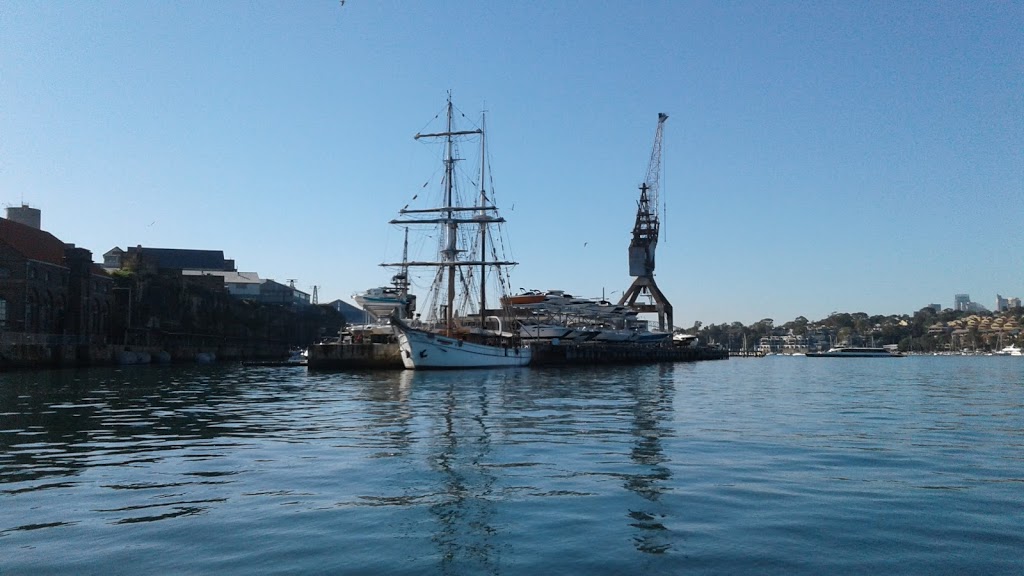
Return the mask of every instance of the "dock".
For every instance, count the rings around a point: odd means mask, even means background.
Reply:
[[[728,359],[729,354],[726,350],[686,346],[598,343],[593,342],[576,344],[554,344],[548,341],[530,343],[533,356],[531,366],[601,365],[624,364],[646,364],[668,362],[687,362]],[[313,345],[309,350],[308,367],[314,370],[373,369],[403,369],[398,343],[330,343]]]
[[[577,344],[553,344],[549,342],[539,342],[530,344],[533,354],[531,366],[545,366],[611,364],[647,364],[669,362],[688,362],[725,359],[729,357],[728,352],[723,350],[698,347],[663,345],[648,345],[624,343],[600,343],[588,342]]]
[[[333,343],[315,344],[309,348],[307,364],[309,369],[318,370],[370,369],[404,369],[398,343],[377,343],[373,342],[357,343]]]

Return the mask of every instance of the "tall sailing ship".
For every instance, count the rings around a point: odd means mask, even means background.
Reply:
[[[482,116],[480,127],[461,130],[455,126],[455,108],[449,95],[445,111],[446,126],[441,132],[416,134],[415,139],[437,141],[443,146],[443,175],[438,205],[422,208],[403,208],[391,224],[431,229],[438,248],[436,259],[427,261],[416,260],[381,264],[390,267],[433,270],[433,282],[426,297],[425,318],[405,319],[393,315],[392,324],[399,343],[404,367],[411,369],[447,369],[524,366],[531,361],[531,348],[522,344],[518,330],[502,301],[508,290],[508,269],[518,264],[501,256],[501,226],[506,220],[499,215],[492,193],[487,190],[485,120]],[[480,160],[477,185],[471,192],[460,185],[459,144],[468,139],[479,140]],[[462,198],[467,193],[476,200]]]

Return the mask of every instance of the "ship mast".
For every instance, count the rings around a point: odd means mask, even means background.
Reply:
[[[486,164],[484,134],[483,128],[471,130],[456,130],[454,124],[454,107],[449,93],[446,108],[446,126],[444,132],[416,134],[414,138],[443,138],[445,147],[444,168],[443,205],[437,208],[403,209],[398,212],[408,219],[391,219],[390,224],[440,225],[444,231],[443,243],[439,261],[408,261],[403,254],[402,263],[382,263],[381,266],[390,267],[400,266],[405,272],[411,267],[429,267],[438,268],[441,274],[437,280],[446,281],[447,291],[444,318],[445,329],[450,333],[454,330],[457,268],[461,266],[479,266],[481,271],[480,302],[481,324],[486,310],[486,266],[513,266],[518,263],[513,261],[488,260],[486,243],[488,225],[505,223],[505,218],[497,215],[497,209],[487,198],[484,180],[484,169]],[[476,206],[461,206],[456,204],[455,183],[455,164],[459,159],[455,157],[455,138],[477,134],[481,136],[481,183],[479,201]],[[458,228],[460,224],[475,224],[480,226],[480,236],[481,246],[478,260],[467,258],[460,261],[459,254],[467,251],[458,247]]]
[[[447,213],[449,221],[447,225],[446,247],[442,252],[442,258],[447,264],[447,297],[445,319],[445,324],[448,335],[451,335],[453,328],[456,269],[455,262],[458,252],[457,243],[457,224],[453,219],[453,213],[450,209]],[[447,106],[446,151],[445,166],[445,207],[453,207],[454,151],[454,141],[452,133],[453,106],[449,95]]]
[[[480,191],[479,204],[480,210],[477,214],[481,217],[480,230],[480,309],[480,328],[484,329],[485,325],[486,303],[486,262],[487,256],[486,252],[487,224],[484,219],[486,215],[484,208],[487,204],[486,200],[485,175],[486,156],[485,151],[485,140],[486,116],[484,112],[481,121],[480,151],[481,155],[480,176]]]

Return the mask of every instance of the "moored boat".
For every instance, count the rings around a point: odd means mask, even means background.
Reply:
[[[546,297],[545,293],[536,290],[532,290],[520,294],[502,297],[501,301],[504,306],[525,306],[537,304],[544,302]]]
[[[499,216],[492,191],[486,190],[484,121],[477,129],[464,130],[454,127],[455,110],[450,95],[446,106],[446,126],[437,133],[417,134],[415,138],[439,139],[444,145],[444,174],[440,200],[432,207],[399,210],[403,218],[390,223],[430,228],[433,243],[442,238],[437,260],[409,262],[403,257],[403,263],[383,265],[433,269],[434,281],[425,300],[429,304],[424,321],[409,322],[393,314],[392,324],[404,366],[409,369],[447,369],[524,366],[530,362],[532,349],[523,345],[518,331],[509,329],[510,323],[502,321],[503,310],[487,309],[489,293],[484,281],[490,278],[497,280],[498,303],[508,304],[511,298],[500,291],[508,285],[507,269],[517,263],[498,257],[500,231],[498,226],[506,221]],[[479,136],[480,151],[479,194],[474,205],[462,205],[455,181],[458,144],[464,137]],[[520,294],[520,300],[540,304],[547,294]]]
[[[397,310],[410,311],[415,309],[415,296],[411,295],[403,288],[392,286],[378,287],[368,289],[363,292],[353,295],[353,300],[361,307],[377,318],[387,318],[393,312]]]
[[[462,338],[450,337],[440,333],[413,328],[398,318],[391,319],[399,342],[403,364],[408,369],[454,369],[526,366],[531,361],[532,351],[528,346],[509,344],[510,340],[504,340],[505,344],[495,343],[479,343]]]
[[[562,339],[567,337],[575,330],[566,326],[547,324],[522,324],[520,328],[520,336],[525,339]]]
[[[806,353],[806,357],[900,357],[904,356],[902,353],[884,348],[870,347],[836,347],[824,352],[810,352]]]

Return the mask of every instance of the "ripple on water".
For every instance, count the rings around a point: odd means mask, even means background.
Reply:
[[[907,358],[893,364],[768,358],[694,364],[569,370],[551,369],[441,373],[317,373],[224,366],[100,369],[49,374],[43,388],[30,375],[0,374],[0,541],[20,554],[0,557],[1,573],[199,572],[204,573],[300,572],[417,574],[656,573],[1019,573],[1024,539],[1024,505],[1018,495],[1024,481],[1022,368],[982,359]]]

